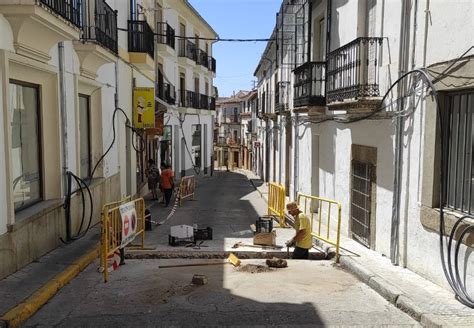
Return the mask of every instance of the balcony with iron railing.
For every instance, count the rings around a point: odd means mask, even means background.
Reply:
[[[209,97],[209,110],[216,110],[216,98],[214,97]]]
[[[329,53],[327,59],[327,70],[326,99],[329,107],[333,105],[350,100],[355,101],[364,101],[380,97],[379,80],[380,72],[379,59],[383,38],[379,37],[361,37]]]
[[[171,48],[171,49],[175,49],[175,31],[168,23],[164,22],[158,22],[157,25],[157,43],[165,45]]]
[[[83,12],[83,32],[82,39],[85,41],[91,41],[96,42],[116,54],[118,54],[117,11],[115,11],[103,0],[86,0],[87,5]]]
[[[64,0],[60,1],[56,0],[40,0],[39,2],[48,8],[53,12],[57,14],[77,27],[82,27],[81,17],[81,13],[83,5],[84,0]]]
[[[196,52],[197,64],[207,68],[209,67],[209,63],[208,56],[207,52],[204,51],[200,49],[196,49]]]
[[[326,106],[325,89],[325,62],[307,62],[300,66],[294,70],[294,107],[315,106]]]
[[[174,85],[171,84],[163,81],[162,77],[160,81],[160,75],[159,75],[157,87],[157,97],[162,100],[169,104],[174,105],[176,102],[176,91]]]
[[[209,108],[209,96],[202,94],[199,95],[200,99],[200,104],[199,109],[203,109],[208,110]]]
[[[193,91],[189,91],[187,90],[184,92],[180,92],[181,98],[181,107],[185,107],[199,109],[200,105],[200,99],[199,94]]]
[[[196,45],[192,42],[188,40],[183,39],[179,39],[178,42],[178,57],[186,58],[192,60],[193,62],[197,62],[197,56]]]
[[[128,20],[128,51],[134,53],[146,53],[152,58],[154,58],[154,32],[146,21],[138,20]]]
[[[209,70],[215,73],[216,73],[216,61],[213,57],[209,56],[208,59],[209,64],[208,65]]]
[[[2,35],[0,35],[0,40],[11,38],[15,53],[35,60],[40,62],[47,63],[51,60],[51,56],[50,52],[52,47],[63,41],[70,41],[80,39],[82,26],[81,13],[84,9],[85,4],[85,0],[65,0],[61,1],[47,0],[0,0],[0,16],[3,22],[5,19],[9,23],[6,31],[2,29]]]
[[[290,82],[286,81],[281,81],[277,83],[275,91],[275,110],[278,114],[279,113],[286,111],[289,109],[289,94]]]

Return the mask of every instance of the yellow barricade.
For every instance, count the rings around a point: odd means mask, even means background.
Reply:
[[[316,238],[336,247],[336,262],[339,262],[340,237],[341,217],[341,206],[340,202],[334,200],[298,193],[297,201],[300,206],[300,210],[305,214],[310,216],[311,227],[312,235]],[[337,219],[336,230],[331,232],[331,223]],[[314,219],[315,213],[317,216],[317,227],[314,227]],[[327,231],[322,232],[322,228]]]
[[[134,203],[137,219],[136,236],[141,235],[141,241],[138,247],[144,248],[145,230],[145,203],[143,198],[131,200],[131,197],[126,197],[120,201],[109,203],[104,205],[102,211],[102,222],[101,245],[101,267],[103,268],[104,282],[108,282],[108,276],[109,272],[107,262],[108,257],[113,255],[121,248],[122,234],[122,219],[120,211],[120,206],[130,202]]]
[[[182,201],[187,198],[192,197],[193,201],[195,198],[195,177],[193,176],[188,176],[181,178],[179,189],[180,206],[182,205]]]
[[[285,220],[285,188],[283,185],[272,182],[269,183],[268,198],[268,215],[273,215],[278,217],[280,227],[287,227]]]

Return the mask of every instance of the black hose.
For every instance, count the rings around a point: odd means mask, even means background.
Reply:
[[[111,150],[115,142],[116,138],[115,119],[117,112],[121,112],[126,118],[125,127],[132,129],[132,145],[135,150],[140,153],[145,150],[146,145],[142,135],[135,128],[130,125],[130,121],[126,113],[120,108],[115,108],[112,118],[112,125],[113,137],[110,145],[104,153],[99,159],[95,165],[88,180],[88,183],[68,170],[66,173],[67,175],[67,192],[63,206],[65,210],[66,228],[66,240],[60,238],[63,243],[68,243],[81,238],[86,235],[89,230],[92,223],[93,215],[93,198],[89,186],[90,182],[91,182],[96,170],[105,157]],[[78,192],[81,192],[82,204],[82,216],[80,225],[76,235],[72,236],[71,221],[71,213],[70,209],[71,197]],[[89,197],[90,207],[90,211],[89,220],[86,228],[82,231],[84,224],[86,212],[86,198],[84,192],[85,188]],[[136,147],[133,141],[133,133],[139,136],[141,146],[140,150]],[[72,178],[74,178],[77,188],[72,192]]]

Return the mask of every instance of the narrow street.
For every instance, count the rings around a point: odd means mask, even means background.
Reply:
[[[164,266],[200,263],[224,263],[224,260],[182,259],[149,259],[145,260],[127,260],[126,265],[111,273],[109,283],[103,283],[102,275],[97,272],[98,261],[94,262],[25,323],[24,327],[40,327],[55,326],[60,327],[173,326],[186,327],[209,326],[312,326],[347,325],[378,326],[383,325],[405,325],[418,326],[418,322],[399,310],[354,276],[335,265],[334,261],[312,261],[290,260],[287,268],[277,269],[266,268],[264,259],[243,260],[240,268],[234,268],[230,263],[207,266],[160,268]],[[166,224],[147,234],[147,243],[164,239],[169,225],[185,223],[210,226],[215,230],[216,243],[228,237],[244,236],[256,217],[264,212],[265,204],[246,177],[237,173],[220,172],[213,177],[200,180],[195,201],[187,201],[182,208],[178,208],[175,216]],[[190,284],[194,273],[207,276],[208,284],[201,286]],[[158,213],[161,208],[157,207],[153,212]]]

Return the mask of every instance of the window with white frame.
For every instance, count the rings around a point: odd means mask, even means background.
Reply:
[[[10,101],[11,135],[11,148],[12,174],[14,206],[15,210],[19,210],[38,202],[42,199],[41,151],[40,142],[41,135],[39,117],[39,107],[38,86],[15,81],[10,81]]]

